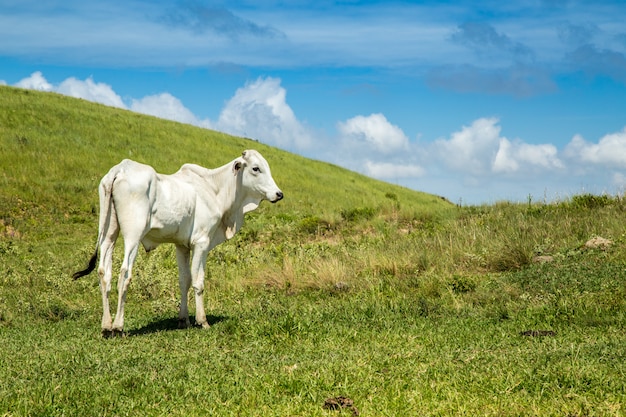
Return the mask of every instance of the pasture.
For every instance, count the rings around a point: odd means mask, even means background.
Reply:
[[[56,95],[0,86],[0,416],[191,416],[349,416],[622,416],[626,405],[626,201],[619,196],[574,195],[557,202],[498,203],[475,207],[457,207],[437,197],[369,179],[341,168],[270,148],[257,142]],[[101,299],[96,273],[73,282],[70,274],[84,267],[95,245],[98,216],[97,182],[110,167],[127,157],[153,165],[159,172],[173,172],[186,161],[216,168],[251,148],[262,152],[286,198],[275,205],[265,203],[248,215],[240,233],[208,254],[205,305],[211,329],[177,329],[178,292],[175,250],[170,244],[138,257],[127,299],[126,338],[100,338]],[[611,241],[610,245],[588,248],[584,243],[598,235]],[[339,397],[350,398],[352,407],[328,406]],[[122,242],[117,243],[114,267],[119,270]]]

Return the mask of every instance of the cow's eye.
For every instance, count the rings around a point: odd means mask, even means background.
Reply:
[[[255,173],[259,173],[261,172],[260,168],[255,166],[254,168],[253,166],[253,170]]]

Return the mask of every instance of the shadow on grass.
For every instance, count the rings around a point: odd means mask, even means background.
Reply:
[[[132,337],[167,331],[185,330],[178,327],[179,320],[176,316],[171,318],[165,318],[156,320],[138,329],[132,329],[126,332],[126,336]],[[207,320],[210,326],[229,319],[225,316],[207,315]],[[200,329],[200,327],[195,325],[195,316],[190,316],[191,327]]]

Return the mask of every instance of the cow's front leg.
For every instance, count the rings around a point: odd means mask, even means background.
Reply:
[[[194,290],[196,309],[195,316],[196,320],[196,324],[206,328],[210,327],[207,320],[204,308],[203,297],[204,289],[205,265],[208,252],[208,248],[201,248],[197,247],[194,248],[191,265],[192,281],[192,285]]]
[[[190,251],[188,248],[181,246],[176,246],[176,253],[177,261],[179,272],[179,282],[181,298],[178,321],[178,328],[186,328],[190,326],[188,307],[188,295],[191,284],[190,255]]]

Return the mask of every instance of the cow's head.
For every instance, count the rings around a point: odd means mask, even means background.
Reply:
[[[277,202],[283,198],[283,194],[276,184],[271,174],[269,165],[259,152],[252,150],[247,150],[242,153],[242,156],[234,161],[233,170],[236,175],[241,175],[241,184],[247,196],[247,202],[243,212],[253,210],[257,207],[261,200],[267,200],[273,203]]]

